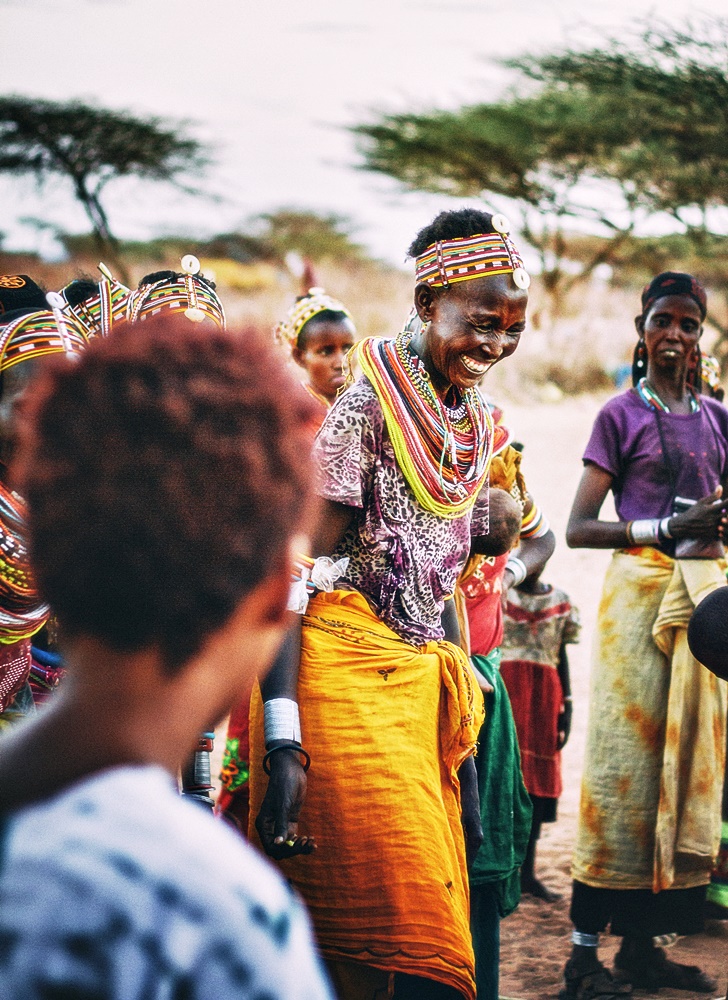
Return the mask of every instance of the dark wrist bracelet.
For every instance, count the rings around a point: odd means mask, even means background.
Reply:
[[[294,751],[301,756],[304,773],[308,771],[311,764],[311,758],[307,751],[300,745],[291,741],[290,743],[283,743],[273,748],[266,753],[263,759],[263,770],[267,775],[271,775],[270,761],[271,757],[279,751],[284,750]]]

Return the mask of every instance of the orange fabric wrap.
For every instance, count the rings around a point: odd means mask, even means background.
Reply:
[[[299,832],[316,836],[318,848],[314,855],[283,862],[281,867],[302,894],[310,910],[321,952],[326,959],[359,962],[387,971],[423,976],[457,988],[469,1000],[475,997],[474,964],[469,925],[469,896],[457,769],[474,750],[483,718],[483,700],[463,651],[448,642],[432,642],[418,648],[404,641],[376,617],[363,597],[357,592],[338,591],[313,597],[303,620],[301,663],[298,690],[303,740],[312,760]],[[257,816],[267,781],[263,773],[262,702],[257,689],[251,707],[251,818]],[[251,823],[251,840],[259,842]]]

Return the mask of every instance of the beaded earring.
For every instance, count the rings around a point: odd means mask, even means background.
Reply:
[[[640,379],[646,375],[646,369],[647,353],[644,339],[640,337],[635,347],[633,355],[632,372],[632,377],[633,385],[636,386]]]

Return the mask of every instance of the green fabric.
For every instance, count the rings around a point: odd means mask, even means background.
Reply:
[[[711,881],[707,891],[707,900],[728,910],[728,821],[723,820],[722,827],[720,848],[717,863],[711,877]]]
[[[500,916],[505,917],[517,907],[520,897],[520,868],[524,860],[531,830],[532,805],[522,778],[519,747],[509,697],[500,673],[500,648],[496,648],[487,656],[471,656],[473,666],[493,686],[494,691],[485,695],[486,719],[480,733],[478,753],[476,759],[484,840],[470,872],[470,885],[479,886],[498,883]]]

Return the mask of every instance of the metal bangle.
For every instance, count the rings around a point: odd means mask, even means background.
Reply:
[[[263,759],[263,770],[267,775],[271,775],[270,760],[273,755],[279,751],[288,750],[298,753],[303,759],[302,766],[305,773],[309,770],[311,763],[311,758],[307,751],[300,745],[291,742],[279,745],[273,748],[266,753]]]
[[[521,559],[515,556],[510,556],[508,560],[505,568],[511,571],[514,577],[514,586],[519,586],[526,579],[528,572],[526,565]]]
[[[645,519],[643,520],[636,520],[631,523],[630,530],[631,536],[635,545],[654,545],[659,543],[659,537],[660,519]]]
[[[661,519],[659,525],[659,533],[662,539],[672,539],[673,536],[669,528],[669,523],[672,517],[668,516]]]

